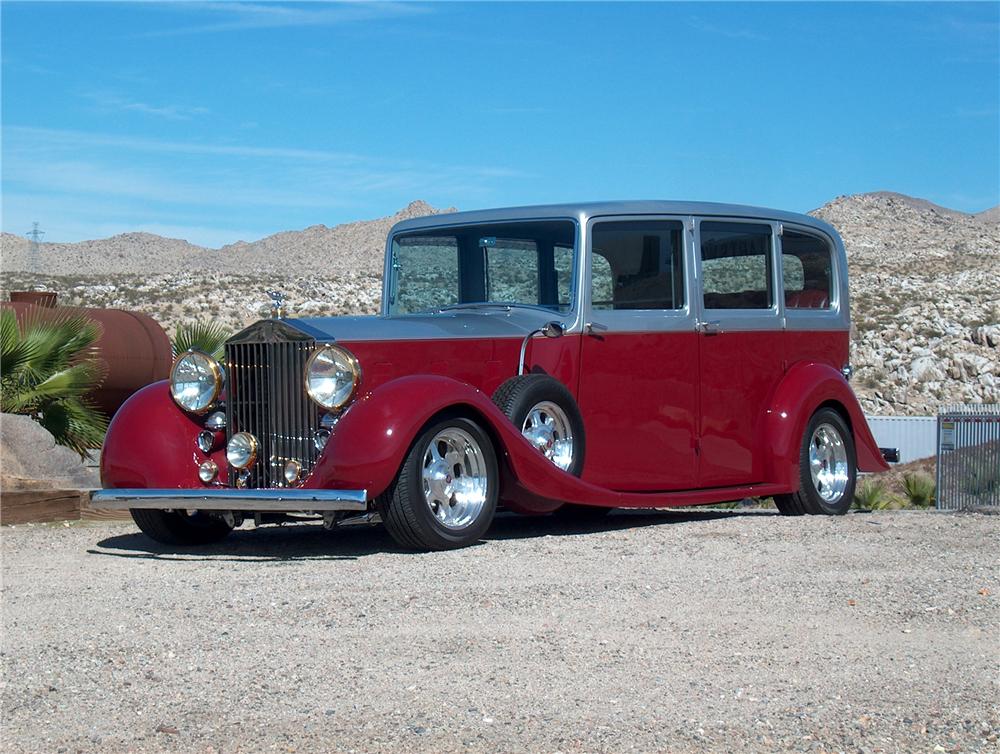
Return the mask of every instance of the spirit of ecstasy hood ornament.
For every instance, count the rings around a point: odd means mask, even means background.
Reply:
[[[285,294],[280,291],[267,289],[266,294],[270,297],[271,301],[270,316],[274,319],[280,319],[285,317]]]

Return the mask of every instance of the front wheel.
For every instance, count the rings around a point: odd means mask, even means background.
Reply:
[[[463,547],[479,540],[491,524],[497,505],[499,486],[498,464],[490,437],[474,422],[461,416],[439,421],[422,432],[410,450],[394,482],[376,502],[385,526],[393,538],[404,547],[421,550],[442,550]]]
[[[825,408],[819,410],[811,417],[801,441],[799,461],[799,491],[793,494],[775,496],[775,502],[780,512],[786,515],[842,515],[847,512],[853,501],[857,472],[856,454],[851,432],[841,415],[832,409]]]
[[[163,544],[188,546],[213,544],[225,538],[234,528],[220,518],[198,511],[135,509],[131,509],[130,514],[141,531],[152,539]]]

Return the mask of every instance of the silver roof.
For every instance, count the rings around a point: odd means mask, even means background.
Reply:
[[[550,219],[564,218],[585,221],[590,218],[611,215],[690,215],[773,220],[811,226],[838,238],[836,231],[829,224],[808,215],[780,210],[742,205],[708,202],[660,200],[632,200],[539,205],[478,210],[432,215],[401,221],[393,226],[391,233],[437,227],[517,220]]]

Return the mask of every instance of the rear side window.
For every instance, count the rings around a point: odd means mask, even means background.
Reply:
[[[828,242],[816,236],[786,229],[781,238],[783,283],[786,308],[799,309],[829,309],[832,296],[832,250]]]
[[[683,252],[683,224],[677,221],[619,221],[594,224],[592,235],[592,308],[608,310],[648,310],[679,309],[684,307]]]
[[[774,305],[774,297],[771,271],[772,243],[771,225],[731,222],[707,221],[701,223],[701,250],[704,305],[706,309],[768,309]]]

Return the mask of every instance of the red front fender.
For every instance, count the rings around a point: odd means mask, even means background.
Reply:
[[[101,480],[105,488],[198,488],[204,486],[198,477],[198,467],[204,456],[197,451],[195,441],[203,426],[177,407],[170,395],[169,381],[160,381],[147,386],[131,396],[116,413],[109,427],[101,455]],[[212,456],[220,468],[220,477],[224,479],[226,472],[225,450],[220,448]]]
[[[807,423],[814,412],[825,404],[831,404],[845,413],[853,434],[859,469],[866,472],[885,471],[889,468],[882,456],[855,395],[849,384],[841,373],[827,364],[807,362],[794,365],[785,375],[776,390],[764,424],[764,435],[758,440],[770,447],[768,480],[797,491],[799,484],[798,469],[800,446]]]
[[[312,474],[303,487],[366,489],[371,497],[381,494],[392,482],[417,434],[436,414],[452,409],[476,416],[497,441],[497,455],[506,462],[520,489],[504,489],[501,493],[531,494],[518,509],[544,512],[557,507],[562,500],[604,502],[616,494],[585,482],[555,467],[527,441],[485,393],[466,383],[444,376],[423,375],[403,377],[380,386],[350,407],[338,423]]]

